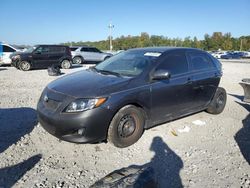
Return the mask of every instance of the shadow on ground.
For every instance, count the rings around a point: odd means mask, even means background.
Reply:
[[[5,68],[1,68],[0,66],[0,71],[8,70]]]
[[[21,139],[21,137],[31,132],[38,121],[37,120],[36,110],[29,108],[21,107],[23,108],[16,108],[0,109],[0,153],[1,153],[7,149],[8,149],[8,147],[17,142]]]
[[[154,188],[158,187],[167,188],[165,187],[178,188],[183,187],[181,179],[179,174],[181,169],[183,168],[183,163],[180,157],[172,150],[170,149],[166,143],[164,143],[161,137],[155,137],[152,142],[150,150],[154,152],[154,156],[149,163],[140,166],[138,165],[132,165],[126,168],[119,169],[112,172],[91,186],[92,188],[97,187],[124,187],[147,188]],[[140,169],[143,171],[137,175],[139,170],[135,169]]]
[[[243,101],[244,97],[244,96],[233,94],[229,94],[228,92],[228,95],[232,96],[240,100],[241,101]]]
[[[234,138],[238,145],[243,156],[250,166],[250,114],[248,114],[242,121],[243,127],[235,134]],[[243,107],[250,112],[250,106],[249,104],[236,102],[237,103]]]
[[[31,169],[39,162],[42,157],[41,153],[37,155],[33,156],[26,160],[18,164],[0,169],[0,187],[8,188],[13,186],[25,173]]]

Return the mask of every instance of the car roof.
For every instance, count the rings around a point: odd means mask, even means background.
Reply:
[[[70,48],[80,48],[84,47],[87,48],[85,47],[90,48],[97,48],[95,47],[84,45],[80,46],[70,46]]]
[[[140,52],[138,51],[145,52],[158,52],[163,53],[167,51],[184,49],[188,50],[192,50],[203,51],[201,50],[196,48],[180,47],[172,47],[165,46],[161,47],[151,47],[139,48],[129,49],[129,51],[136,51]]]
[[[59,47],[69,47],[65,45],[52,45],[42,44],[40,45],[34,45],[37,46],[46,46]]]

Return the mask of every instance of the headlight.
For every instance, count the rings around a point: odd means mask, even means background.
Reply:
[[[106,100],[106,98],[98,98],[96,99],[78,99],[72,102],[68,105],[64,111],[65,112],[81,112],[83,111],[92,109],[98,107],[103,104]]]

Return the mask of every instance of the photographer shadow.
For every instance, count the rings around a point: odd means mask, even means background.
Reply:
[[[183,187],[182,182],[180,176],[180,171],[183,167],[183,163],[180,157],[172,150],[168,146],[166,143],[164,143],[161,137],[155,137],[152,142],[149,150],[155,153],[153,157],[150,162],[143,165],[132,165],[128,167],[116,170],[107,175],[103,178],[96,182],[90,187],[92,188],[111,187],[115,188],[122,187],[147,188],[165,188],[169,187],[174,188],[179,188]]]

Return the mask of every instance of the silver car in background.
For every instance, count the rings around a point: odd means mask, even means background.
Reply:
[[[94,47],[86,46],[71,46],[70,49],[71,49],[71,53],[73,58],[73,63],[76,64],[80,64],[86,62],[99,62],[103,61],[108,58],[112,56],[113,55],[109,53],[105,53]]]

